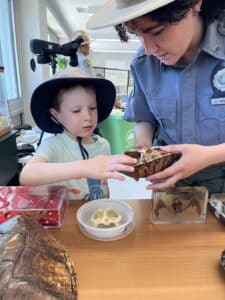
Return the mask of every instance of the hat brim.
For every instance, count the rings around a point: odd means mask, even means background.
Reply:
[[[116,92],[115,88],[112,82],[108,80],[99,78],[56,78],[45,82],[36,88],[32,95],[31,100],[31,112],[35,122],[40,129],[46,132],[53,133],[60,133],[64,130],[62,126],[53,121],[49,113],[49,110],[52,105],[52,101],[61,88],[64,88],[81,83],[88,83],[95,88],[98,113],[98,122],[102,122],[108,117],[112,110],[115,102]]]
[[[168,4],[176,0],[155,0],[141,1],[137,1],[137,4],[132,4],[122,7],[116,6],[115,0],[110,0],[98,10],[94,14],[94,15],[90,17],[87,23],[87,29],[98,29],[123,23],[143,15],[155,10]]]
[[[91,44],[94,40],[95,39],[90,39],[90,40],[82,42],[80,45],[81,46],[88,44]]]

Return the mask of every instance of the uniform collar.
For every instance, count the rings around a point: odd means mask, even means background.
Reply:
[[[203,51],[214,57],[218,59],[225,60],[225,35],[221,34],[218,29],[220,24],[220,22],[225,22],[224,18],[219,21],[216,21],[208,25],[208,26],[206,30],[205,36],[199,49],[195,56],[196,57],[198,56],[201,51]],[[168,66],[166,65],[162,62],[160,62],[160,70],[165,72]],[[184,68],[185,66],[181,63],[183,62],[178,62],[177,64],[172,67],[180,68]]]
[[[222,20],[220,21],[216,21],[208,25],[205,35],[205,37],[202,43],[202,50],[214,57],[218,59],[225,60],[225,35],[223,35],[219,32],[219,28],[220,22],[225,22]]]
[[[178,62],[174,65],[169,66],[160,61],[159,63],[160,65],[160,70],[161,72],[165,71],[169,68],[171,68],[184,69],[187,65],[183,63],[185,62],[180,61]]]

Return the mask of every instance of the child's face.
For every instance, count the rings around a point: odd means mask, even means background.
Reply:
[[[62,123],[65,128],[69,131],[71,135],[75,138],[79,136],[83,138],[89,138],[93,132],[97,125],[97,118],[98,120],[97,106],[95,92],[89,89],[85,90],[85,88],[78,86],[66,91],[65,90],[61,96],[60,103],[60,107],[58,111],[51,107],[50,111],[59,122]]]

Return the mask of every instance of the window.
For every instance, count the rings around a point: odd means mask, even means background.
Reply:
[[[117,95],[127,95],[128,81],[128,70],[112,69],[105,69],[105,78],[113,82],[116,87]]]
[[[0,3],[0,66],[3,66],[5,70],[2,76],[3,91],[2,92],[5,100],[12,100],[20,98],[19,83],[18,76],[18,67],[16,55],[15,39],[14,24],[14,19],[12,5],[12,0],[1,0]]]

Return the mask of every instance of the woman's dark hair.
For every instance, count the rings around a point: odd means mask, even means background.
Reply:
[[[143,16],[149,16],[152,20],[157,22],[161,24],[170,24],[178,22],[184,18],[191,7],[196,4],[199,0],[177,0],[173,2],[156,10],[146,14]],[[225,9],[225,0],[203,0],[200,13],[199,11],[199,16],[201,16],[205,24],[208,24],[219,18],[222,13]],[[116,31],[117,31],[121,41],[126,42],[128,38],[126,27],[124,23],[115,26]]]

